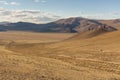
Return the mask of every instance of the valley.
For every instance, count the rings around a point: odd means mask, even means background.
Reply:
[[[120,8],[120,0],[0,0],[0,80],[120,80]]]
[[[83,35],[81,33],[77,34],[65,34],[61,34],[49,33],[51,34],[43,33],[23,32],[10,32],[9,36],[7,37],[2,37],[4,38],[0,40],[1,45],[0,46],[0,80],[29,80],[119,80],[120,78],[120,49],[119,51],[120,44],[119,46],[120,41],[119,34],[120,36],[120,31],[116,31],[110,32],[105,33],[103,30],[98,30],[96,31],[92,31],[88,32]],[[19,40],[18,35],[23,34],[21,33],[25,33],[25,35],[20,37],[20,42],[17,40]],[[8,37],[12,34],[16,38],[10,38]],[[25,42],[21,37],[25,37],[26,41],[28,41],[29,42]],[[0,33],[0,34],[7,34],[8,36],[9,31],[5,33]],[[37,37],[35,38],[31,38],[31,34],[33,37]],[[45,36],[40,37],[41,34]],[[98,35],[93,35],[93,34],[97,34]],[[41,41],[45,41],[46,42],[41,42]],[[49,41],[52,40],[52,42]],[[59,34],[59,39],[58,37]],[[82,36],[83,38],[80,37]],[[37,42],[35,41],[38,40]]]

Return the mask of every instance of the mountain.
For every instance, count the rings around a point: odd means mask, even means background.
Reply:
[[[117,29],[120,29],[120,19],[116,19],[112,20],[99,20],[98,22],[111,26],[112,26]]]
[[[39,27],[39,25],[33,23],[23,22],[18,22],[16,23],[2,23],[0,24],[0,28],[1,28],[7,31],[9,30],[13,30],[26,31],[33,31],[37,30]],[[37,26],[37,29],[36,28]]]
[[[109,31],[111,31],[118,30],[112,26],[108,25],[98,21],[98,20],[87,19],[85,18],[75,17],[77,18],[74,18],[62,19],[55,22],[55,23],[60,25],[64,27],[64,29],[68,28],[66,29],[69,30],[71,32],[82,32],[87,31],[101,29],[99,28]]]
[[[103,30],[103,28],[108,31],[113,31],[119,29],[116,25],[115,27],[116,23],[119,25],[120,25],[120,24],[119,20],[115,21],[114,22],[113,20],[114,24],[112,22],[110,23],[109,21],[105,20],[96,20],[84,18],[78,17],[76,17],[74,18],[60,19],[60,20],[53,22],[45,24],[39,24],[24,22],[10,23],[6,22],[0,23],[0,30],[3,31],[1,30],[5,31],[12,30],[24,31],[28,31],[41,32],[67,32],[71,33],[76,32],[81,32],[93,30],[98,30],[96,29],[102,28]]]
[[[76,40],[87,39],[101,35],[106,33],[109,32],[103,29],[97,29],[99,30],[95,30],[87,31],[83,32],[71,37],[68,39],[66,40]]]

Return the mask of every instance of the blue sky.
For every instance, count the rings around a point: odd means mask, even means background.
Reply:
[[[12,15],[16,15],[21,13],[23,16],[24,13],[23,20],[28,21],[24,19],[25,15],[31,15],[29,18],[32,16],[31,20],[33,18],[32,14],[27,13],[27,14],[23,12],[26,11],[39,12],[40,15],[37,17],[40,17],[34,20],[37,20],[32,22],[35,22],[41,23],[53,21],[61,18],[72,17],[83,17],[97,19],[113,19],[120,18],[120,0],[0,0],[0,7],[2,10],[2,12],[5,11],[11,13],[12,11]],[[20,21],[21,19],[17,20],[15,21]],[[2,15],[0,15],[1,16],[4,14],[2,13]],[[19,12],[16,12],[17,10]],[[8,14],[7,16],[10,14],[6,13]],[[33,15],[35,15],[34,12]],[[43,17],[42,18],[42,19],[39,18]],[[15,11],[16,13],[14,14]],[[34,17],[35,18],[38,16]],[[29,21],[31,22],[33,21]],[[20,11],[21,9],[21,12]],[[11,14],[10,15],[11,17]]]

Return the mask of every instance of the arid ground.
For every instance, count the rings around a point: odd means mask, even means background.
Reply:
[[[0,32],[0,80],[120,80],[120,31],[117,31],[100,34],[102,33],[97,33],[94,31],[89,32],[84,35],[77,34],[61,33],[44,33],[24,32],[19,32],[12,31],[8,32]],[[93,35],[93,34],[97,34],[98,35]]]

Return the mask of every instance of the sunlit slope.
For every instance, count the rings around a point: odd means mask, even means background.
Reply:
[[[104,71],[103,72],[99,70],[99,73],[97,70],[84,67],[80,66],[77,66],[73,64],[68,62],[61,59],[57,59],[58,58],[57,56],[59,55],[56,55],[56,59],[55,60],[55,56],[53,57],[54,58],[45,56],[43,57],[42,55],[36,56],[30,56],[33,54],[25,55],[23,55],[27,52],[22,53],[14,52],[6,49],[5,46],[5,45],[10,44],[4,42],[0,47],[0,80],[97,80],[103,80],[120,79],[119,75],[117,74],[111,73]],[[33,55],[38,54],[33,51],[34,52]],[[26,49],[28,48],[26,45]],[[21,51],[24,49],[20,49]],[[18,50],[15,48],[14,48],[14,49]],[[64,60],[64,55],[63,58]],[[39,49],[38,47],[37,49]]]
[[[7,45],[7,48],[11,50],[20,52],[28,54],[37,55],[45,55],[49,53],[49,55],[55,55],[59,53],[62,54],[60,53],[66,54],[70,54],[74,55],[79,54],[83,52],[83,53],[85,52],[89,53],[90,52],[95,52],[106,53],[113,52],[115,55],[115,53],[119,53],[120,49],[119,51],[120,43],[119,45],[120,41],[120,31],[115,31],[113,32],[102,34],[98,36],[86,39],[74,40],[70,40],[69,42],[69,40],[62,42],[56,43],[52,43],[36,44],[19,44],[15,43],[11,45]],[[78,39],[78,36],[77,37]],[[33,54],[34,53],[36,54]]]
[[[85,31],[86,32],[78,33],[78,34],[67,39],[68,40],[79,40],[86,39],[98,36],[108,32],[110,32],[103,29],[99,29],[97,30]]]
[[[62,41],[58,43],[52,43],[34,44],[22,44],[14,43],[10,45],[6,45],[6,49],[13,51],[19,54],[19,55],[30,56],[39,56],[52,59],[59,60],[63,62],[68,63],[79,68],[85,67],[83,68],[90,68],[87,70],[92,71],[96,70],[98,72],[102,71],[101,72],[102,75],[98,75],[96,74],[99,78],[105,80],[103,79],[109,80],[113,79],[119,80],[119,77],[116,77],[120,75],[120,54],[119,50],[120,46],[120,31],[113,31],[115,32],[106,33],[102,32],[97,32],[95,33],[100,33],[100,35],[97,35],[93,37],[91,37],[84,39],[80,39],[79,40],[77,35],[77,39]],[[109,75],[104,74],[105,71]],[[115,75],[117,76],[111,76],[112,75],[110,74]],[[88,77],[88,75],[85,76]],[[95,78],[97,77],[95,76],[94,76]],[[92,79],[90,80],[95,80],[93,79]],[[102,76],[104,75],[104,77]],[[106,75],[106,79],[105,77]],[[85,80],[87,80],[86,78]]]
[[[84,68],[80,68],[72,65],[68,63],[63,62],[59,60],[48,58],[33,56],[32,57],[28,56],[24,56],[12,51],[6,50],[5,48],[5,44],[8,44],[4,42],[3,44],[1,41],[2,45],[0,47],[0,74],[1,72],[0,76],[0,80],[85,80],[83,79],[90,80],[96,78],[96,79],[99,77],[94,77],[97,74],[87,74],[88,70]],[[91,73],[93,73],[92,71]],[[91,77],[92,75],[93,77]],[[79,76],[80,75],[82,76]]]
[[[99,30],[97,31],[93,31],[87,32],[84,34],[78,34],[70,38],[69,39],[69,40],[64,42],[63,44],[67,43],[66,44],[67,46],[70,45],[72,45],[72,47],[77,46],[79,45],[81,49],[87,48],[86,49],[90,48],[88,49],[95,51],[113,52],[120,52],[120,36],[119,38],[120,34],[120,31],[108,32]],[[62,45],[61,42],[60,45]]]

